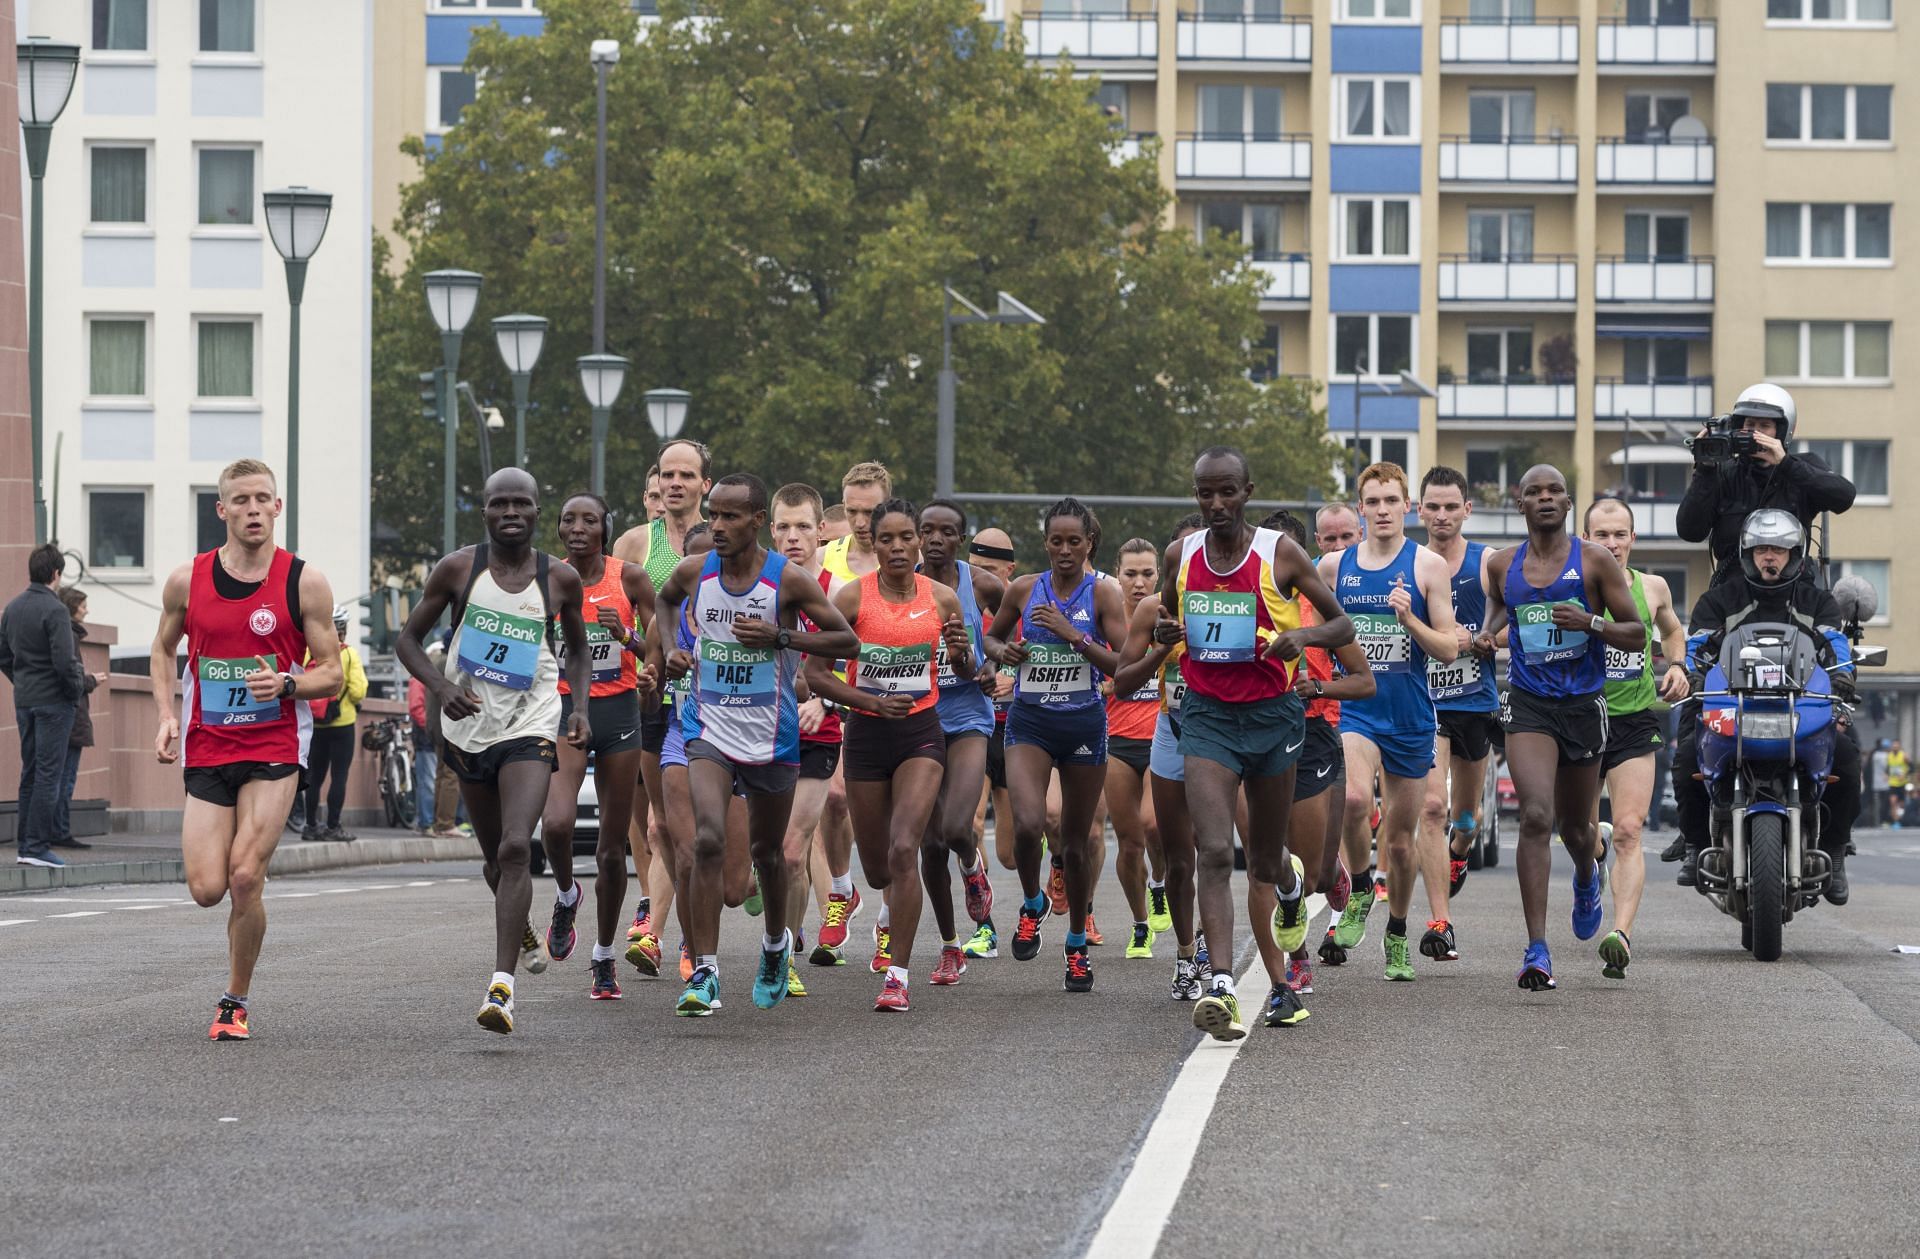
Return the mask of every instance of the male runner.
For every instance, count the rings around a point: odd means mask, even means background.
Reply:
[[[250,983],[267,924],[262,895],[267,867],[302,779],[312,727],[310,700],[336,696],[343,686],[340,645],[331,620],[333,593],[325,575],[275,544],[275,522],[283,508],[273,471],[259,460],[243,459],[229,464],[219,476],[216,514],[226,523],[226,542],[172,571],[163,589],[163,607],[150,654],[151,689],[158,711],[155,750],[160,763],[182,762],[186,796],[182,821],[182,851],[188,889],[198,905],[210,908],[230,896],[228,984],[208,1033],[212,1041],[248,1040]],[[187,640],[186,671],[180,674],[176,653],[183,634]],[[175,678],[182,680],[179,708],[174,707]]]
[[[1327,504],[1319,509],[1315,517],[1315,543],[1322,555],[1343,551],[1357,544],[1363,535],[1358,510],[1351,505],[1342,502]]]
[[[869,461],[856,464],[843,476],[841,505],[850,530],[848,535],[826,545],[822,557],[823,567],[842,581],[849,582],[878,569],[879,561],[873,547],[871,528],[872,513],[879,504],[892,495],[891,475],[885,466],[877,462]]]
[[[987,744],[985,772],[986,785],[974,814],[975,837],[984,845],[986,816],[990,805],[995,819],[995,854],[1003,869],[1016,870],[1011,808],[1008,797],[1005,756],[1005,724],[1015,688],[1017,670],[1010,666],[999,666],[988,691],[996,724]],[[999,579],[1003,588],[1011,583],[1016,571],[1016,553],[1009,534],[995,526],[977,530],[968,549],[969,563],[977,570]],[[962,947],[968,957],[997,958],[998,931],[988,922],[979,928]]]
[[[1645,863],[1641,848],[1642,830],[1651,801],[1664,712],[1655,710],[1656,699],[1672,704],[1685,699],[1690,691],[1685,652],[1686,632],[1676,614],[1668,582],[1656,575],[1642,573],[1628,566],[1636,537],[1631,506],[1617,498],[1599,498],[1589,506],[1584,521],[1586,541],[1603,545],[1626,572],[1635,606],[1646,631],[1645,643],[1637,650],[1623,651],[1609,646],[1605,652],[1607,728],[1601,771],[1611,805],[1611,838],[1614,854],[1612,885],[1615,925],[1598,947],[1606,978],[1624,979],[1631,952],[1630,937],[1645,882]],[[1656,630],[1666,664],[1656,688],[1650,654]],[[1604,830],[1601,860],[1605,858]]]
[[[1622,569],[1604,547],[1573,538],[1566,528],[1572,505],[1564,476],[1550,465],[1535,465],[1520,479],[1519,504],[1529,531],[1525,543],[1495,552],[1488,561],[1487,618],[1473,648],[1484,663],[1492,660],[1499,637],[1511,621],[1509,689],[1503,720],[1507,761],[1520,807],[1516,862],[1529,941],[1517,982],[1529,992],[1556,987],[1544,931],[1552,834],[1556,826],[1575,861],[1573,927],[1577,939],[1592,939],[1603,919],[1598,835],[1592,821],[1606,736],[1605,647],[1644,651],[1646,634]]]
[[[533,894],[528,861],[533,827],[542,815],[556,761],[555,734],[561,729],[560,672],[551,626],[557,616],[567,655],[567,680],[574,695],[590,694],[591,661],[582,614],[583,586],[576,569],[532,547],[539,507],[537,483],[522,469],[507,467],[492,474],[482,490],[487,542],[458,550],[438,561],[395,646],[399,662],[428,689],[428,702],[441,707],[445,758],[454,770],[483,855],[485,878],[495,894],[496,968],[477,1018],[487,1030],[505,1034],[514,1030],[513,982],[516,959],[527,950],[530,970],[544,970],[545,962],[527,917]],[[427,658],[423,641],[449,607],[455,633],[441,672]],[[586,748],[592,735],[586,706],[576,706],[566,721],[565,738],[577,749]]]
[[[1345,911],[1356,885],[1371,896],[1370,839],[1355,856],[1358,864],[1350,867],[1343,856],[1346,785],[1345,755],[1343,746],[1339,773],[1341,790],[1326,798],[1325,820],[1326,826],[1319,886],[1326,889],[1328,908],[1337,915]],[[1319,509],[1315,516],[1315,546],[1318,558],[1347,549],[1360,541],[1361,531],[1357,510],[1345,503],[1331,503]],[[1338,924],[1329,920],[1318,951],[1321,960],[1331,967],[1346,964],[1347,951],[1334,942]]]
[[[848,523],[846,509],[843,504],[835,503],[825,507],[820,532],[820,540],[823,547],[830,543],[838,541],[850,535],[852,526]]]
[[[794,678],[800,653],[843,658],[855,655],[859,643],[816,579],[758,543],[770,509],[765,484],[749,474],[732,474],[717,481],[707,499],[714,550],[705,558],[683,560],[660,589],[656,607],[670,626],[692,599],[697,640],[693,653],[673,649],[670,669],[666,646],[658,636],[649,636],[650,662],[660,676],[678,676],[698,667],[682,718],[696,834],[684,914],[696,963],[676,1012],[693,1017],[710,1015],[719,998],[718,947],[727,811],[736,787],[747,795],[749,847],[764,898],[766,924],[752,998],[760,1008],[771,1008],[787,996],[793,936],[786,928],[787,879],[782,847],[798,774],[799,734]],[[803,629],[797,615],[804,614],[819,630]]]
[[[1346,816],[1349,864],[1366,840],[1375,774],[1382,775],[1384,810],[1378,838],[1388,866],[1389,918],[1384,942],[1387,980],[1409,981],[1416,977],[1408,955],[1407,924],[1416,868],[1413,835],[1435,754],[1436,722],[1427,680],[1427,660],[1452,661],[1458,653],[1448,570],[1440,557],[1404,536],[1410,494],[1405,472],[1394,463],[1375,463],[1357,478],[1367,536],[1355,545],[1319,561],[1320,576],[1334,585],[1377,680],[1375,696],[1342,705],[1343,745],[1347,761]],[[1444,849],[1435,852],[1438,865],[1427,875],[1435,946],[1423,939],[1423,953],[1443,960],[1458,957],[1448,920]],[[1339,948],[1352,949],[1360,943],[1374,898],[1363,894],[1351,896],[1333,937]]]
[[[648,522],[662,518],[665,513],[664,496],[660,484],[659,465],[655,464],[649,468],[645,478],[645,488],[644,497],[645,517]]]

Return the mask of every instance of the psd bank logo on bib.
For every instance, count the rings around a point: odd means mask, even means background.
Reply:
[[[271,608],[261,607],[254,610],[249,619],[249,627],[256,636],[265,637],[271,635],[277,627],[277,618]]]

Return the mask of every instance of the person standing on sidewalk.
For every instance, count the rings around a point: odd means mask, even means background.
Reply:
[[[95,741],[89,705],[92,692],[109,678],[107,672],[87,673],[79,655],[79,640],[86,638],[87,596],[77,588],[68,587],[59,591],[59,597],[69,612],[75,641],[75,668],[83,691],[75,701],[75,720],[68,742],[66,760],[58,801],[53,848],[87,849],[93,846],[74,836],[71,824],[71,803],[77,781],[80,760],[85,748],[93,746]]]
[[[406,692],[412,744],[414,749],[414,831],[423,835],[431,833],[436,782],[439,760],[438,747],[424,685],[418,678],[409,678]],[[429,659],[433,658],[433,650],[430,646]]]
[[[16,820],[17,864],[60,869],[67,863],[50,849],[57,832],[58,802],[77,701],[83,697],[71,616],[57,594],[65,559],[56,545],[46,542],[28,554],[29,585],[0,612],[0,670],[13,684],[17,727],[21,743],[21,771]]]
[[[368,681],[357,651],[347,644],[348,609],[342,604],[333,608],[333,628],[339,643],[340,660],[345,682],[340,695],[312,701],[313,726],[304,790],[306,806],[302,840],[342,842],[357,838],[340,825],[348,778],[357,742],[357,710],[367,693]],[[321,787],[327,787],[325,828],[320,827]]]

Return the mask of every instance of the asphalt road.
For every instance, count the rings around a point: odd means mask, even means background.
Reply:
[[[518,984],[519,1031],[503,1039],[473,1023],[490,968],[490,904],[476,867],[449,863],[274,880],[250,1044],[210,1045],[204,1033],[223,979],[223,913],[199,910],[170,885],[0,898],[0,1055],[10,1087],[0,1122],[11,1186],[0,1254],[361,1255],[1081,1255],[1099,1233],[1110,1254],[1697,1255],[1911,1255],[1920,1229],[1920,958],[1890,951],[1920,941],[1920,836],[1863,832],[1852,906],[1811,912],[1788,926],[1786,959],[1761,966],[1738,952],[1738,930],[1653,864],[1630,980],[1613,984],[1567,930],[1565,869],[1556,874],[1552,938],[1561,990],[1529,996],[1512,983],[1523,941],[1511,864],[1472,876],[1455,910],[1464,959],[1420,965],[1416,984],[1382,983],[1376,929],[1344,970],[1322,970],[1302,1028],[1254,1031],[1238,1052],[1196,1043],[1186,1008],[1167,1000],[1172,941],[1149,963],[1119,957],[1124,908],[1109,873],[1097,907],[1108,934],[1093,995],[1063,994],[1054,923],[1038,963],[977,962],[956,989],[926,986],[932,937],[923,935],[909,1016],[871,1014],[877,983],[862,965],[804,972],[814,994],[762,1013],[747,998],[758,923],[730,912],[722,948],[726,1008],[707,1021],[671,1017],[678,986],[622,972],[624,1002],[587,1001],[585,953]],[[1184,1126],[1199,1139],[1190,1164],[1167,1154]],[[1171,1213],[1140,1210],[1143,1184],[1166,1192]],[[1018,889],[998,874],[1004,924]],[[1252,1007],[1265,978],[1241,985]]]

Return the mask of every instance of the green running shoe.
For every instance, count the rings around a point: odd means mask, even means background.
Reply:
[[[1304,889],[1304,866],[1299,856],[1290,856],[1291,867],[1296,877],[1298,893],[1291,901],[1279,900],[1272,915],[1271,928],[1273,939],[1283,953],[1292,954],[1304,947],[1308,924],[1306,897]]]
[[[1155,934],[1149,923],[1135,923],[1132,929],[1130,939],[1123,955],[1129,959],[1152,959]]]
[[[1195,1003],[1192,1019],[1195,1027],[1206,1032],[1216,1040],[1228,1042],[1245,1038],[1246,1029],[1242,1021],[1237,996],[1231,992],[1217,990],[1208,993]]]
[[[1350,950],[1357,947],[1365,939],[1367,919],[1376,899],[1368,893],[1371,889],[1361,889],[1351,895],[1347,905],[1333,931],[1333,942],[1340,948]]]
[[[753,876],[750,893],[743,902],[742,907],[749,916],[759,916],[763,910],[763,900],[756,872]]]
[[[1409,944],[1407,935],[1389,933],[1384,937],[1386,962],[1384,978],[1395,981],[1411,981],[1415,979],[1415,973],[1409,958]]]
[[[1172,928],[1169,900],[1165,886],[1149,887],[1150,912],[1147,921],[1149,926],[1156,935],[1169,932]]]
[[[963,954],[971,958],[998,958],[997,932],[991,924],[981,924],[975,932],[961,947]]]
[[[1624,979],[1630,960],[1630,942],[1625,934],[1616,929],[1608,934],[1598,946],[1598,953],[1604,964],[1602,972],[1603,976],[1612,979]]]

